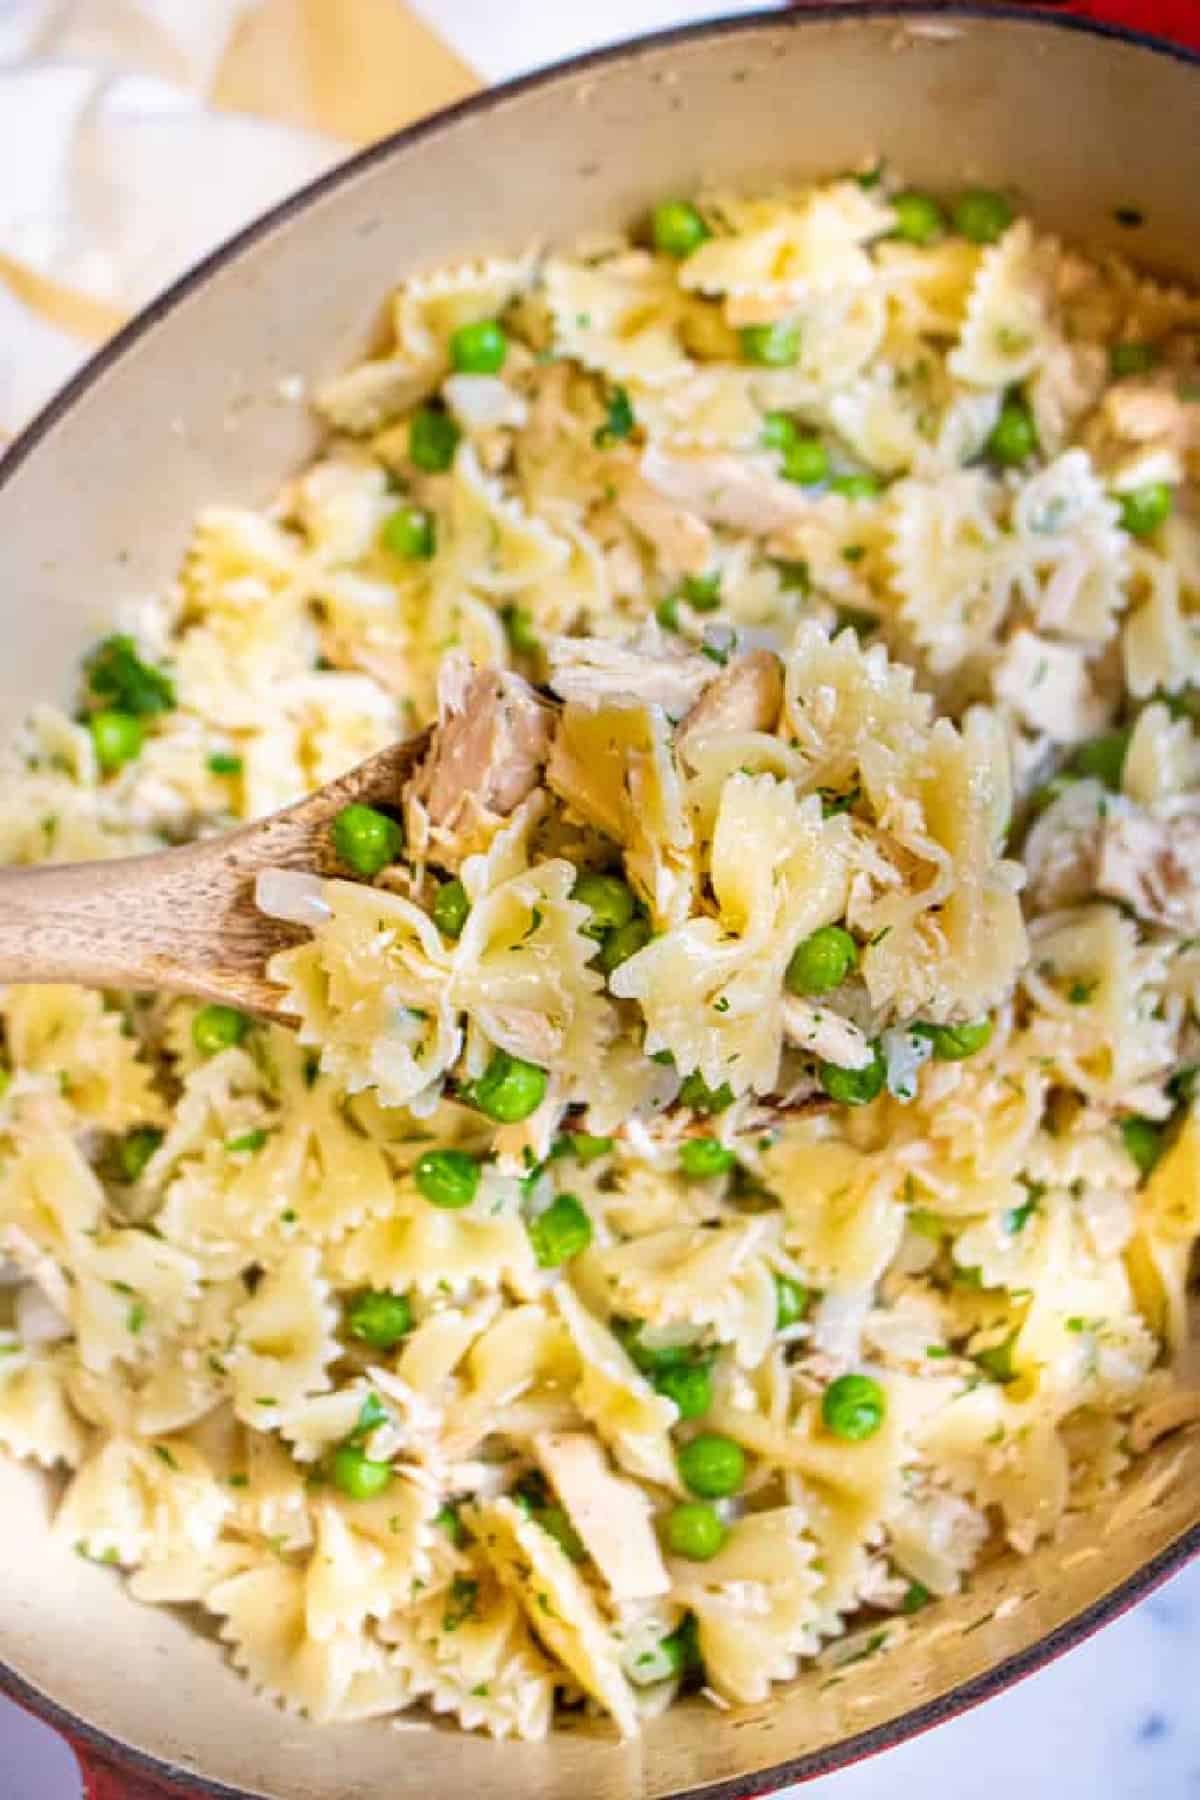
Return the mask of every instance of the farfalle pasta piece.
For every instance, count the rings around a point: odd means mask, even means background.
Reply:
[[[612,1332],[590,1312],[566,1283],[559,1283],[553,1296],[574,1342],[582,1366],[573,1398],[579,1409],[613,1453],[619,1464],[633,1475],[673,1488],[677,1485],[674,1454],[668,1435],[679,1414],[673,1402],[656,1393],[648,1381],[641,1375]]]
[[[1200,637],[1191,614],[1184,609],[1177,567],[1151,550],[1139,547],[1130,556],[1130,607],[1121,632],[1122,661],[1129,691],[1140,700],[1158,691],[1174,693],[1200,680]]]
[[[558,1670],[532,1637],[517,1599],[484,1564],[473,1564],[437,1591],[381,1625],[380,1635],[390,1646],[391,1659],[414,1691],[438,1714],[455,1716],[465,1730],[484,1730],[498,1739],[540,1740],[550,1728]]]
[[[894,485],[885,506],[889,535],[890,583],[899,620],[936,675],[946,673],[988,645],[1009,608],[1016,576],[1011,545],[1003,536],[997,516],[998,494],[994,483],[982,470],[972,469],[929,477],[915,476]]]
[[[486,475],[471,444],[464,444],[456,454],[445,521],[446,543],[441,555],[446,578],[502,599],[518,595],[533,600],[537,618],[546,625],[555,624],[554,615],[536,603],[542,589],[552,594],[554,578],[562,574],[570,558],[570,545],[538,518],[527,513],[518,499],[506,494],[500,482]]]
[[[81,1547],[91,1558],[132,1566],[170,1558],[184,1550],[208,1551],[216,1541],[233,1503],[230,1493],[217,1484],[204,1457],[180,1440],[149,1444],[113,1436],[97,1446],[79,1466],[67,1486],[55,1515],[54,1530],[59,1539]]]
[[[969,714],[961,735],[944,719],[935,724],[919,764],[909,763],[906,785],[919,812],[906,817],[903,803],[881,819],[909,853],[935,873],[925,889],[897,898],[886,892],[856,916],[870,938],[862,959],[863,976],[874,1004],[908,1017],[925,1013],[937,1017],[977,1016],[1006,998],[1028,949],[1018,898],[1019,869],[995,854],[1011,805],[1007,750],[994,718],[978,710]],[[865,762],[864,777],[871,782],[870,762]]]
[[[306,1622],[306,1570],[272,1558],[233,1575],[210,1588],[203,1604],[221,1619],[220,1632],[234,1663],[256,1689],[292,1711],[302,1711],[321,1723],[402,1709],[412,1698],[403,1681],[387,1682],[385,1653],[361,1634],[342,1632],[322,1641],[311,1637]]]
[[[657,706],[600,705],[593,708],[567,703],[560,720],[547,771],[548,784],[575,813],[623,846],[626,868],[644,898],[656,923],[665,923],[687,911],[692,897],[691,831],[684,805],[679,771],[671,749],[666,717]]]
[[[1033,964],[1022,977],[1027,990],[1036,996],[1040,1016],[1031,1033],[1031,1044],[1079,1091],[1096,1100],[1136,1109],[1147,1090],[1142,1086],[1160,1079],[1170,1060],[1171,1026],[1159,1013],[1165,954],[1161,949],[1139,945],[1136,927],[1113,906],[1099,902],[1073,911],[1050,915],[1039,921],[1032,937]]]
[[[591,266],[562,258],[551,258],[544,270],[545,295],[559,351],[616,382],[632,381],[659,388],[688,374],[691,364],[677,331],[687,303],[668,264],[643,252],[631,251]]]
[[[715,823],[710,858],[710,877],[718,908],[717,917],[694,917],[666,932],[622,965],[610,982],[618,997],[637,1000],[646,1019],[648,1051],[670,1050],[680,1070],[696,1069],[713,1089],[727,1081],[734,1093],[772,1091],[778,1074],[783,1034],[783,969],[797,941],[843,913],[849,884],[848,830],[844,819],[823,819],[817,798],[798,801],[793,790],[768,775],[749,777],[738,772],[724,786]]]
[[[1024,380],[1042,363],[1057,341],[1053,278],[1058,252],[1053,240],[1037,239],[1027,219],[1014,222],[1000,242],[983,251],[957,345],[947,361],[951,375],[975,386],[1005,388]]]
[[[397,1475],[378,1499],[347,1501],[339,1496],[317,1500],[314,1506],[314,1544],[306,1582],[305,1607],[307,1631],[320,1643],[357,1632],[368,1618],[383,1619],[423,1584],[431,1571],[427,1542],[438,1503],[433,1493]]]
[[[711,1229],[680,1225],[644,1235],[598,1253],[598,1262],[608,1280],[616,1308],[655,1325],[687,1324],[710,1328],[717,1341],[731,1344],[739,1361],[749,1367],[759,1363],[776,1329],[776,1294],[773,1270],[768,1258],[778,1235],[774,1220],[764,1217]]]
[[[536,1266],[525,1227],[510,1192],[493,1213],[487,1205],[476,1205],[467,1212],[446,1212],[431,1206],[412,1190],[398,1193],[390,1217],[369,1223],[350,1233],[338,1248],[336,1263],[341,1276],[350,1283],[379,1283],[400,1292],[412,1287],[428,1294],[447,1287],[461,1294],[475,1285],[497,1288],[505,1279],[526,1287]]]
[[[300,1042],[320,1045],[322,1066],[352,1092],[371,1085],[386,1104],[402,1107],[434,1089],[461,1049],[461,1032],[446,998],[450,958],[430,917],[405,898],[351,882],[325,882],[321,895],[330,915],[310,942],[272,957],[267,971],[287,992],[286,1008],[300,1017]]]
[[[106,1010],[101,994],[70,986],[13,986],[7,987],[0,1005],[11,1068],[55,1081],[81,1118],[106,1131],[120,1132],[135,1124],[157,1124],[164,1115],[163,1101],[152,1084],[152,1073],[136,1038],[127,1034],[122,1012]]]
[[[753,1705],[766,1699],[773,1682],[792,1679],[803,1655],[813,1653],[819,1640],[817,1596],[822,1580],[813,1566],[815,1548],[802,1507],[782,1506],[736,1520],[716,1556],[703,1563],[672,1561],[672,1597],[696,1615],[699,1648],[708,1684],[730,1702]]]
[[[617,1646],[588,1587],[554,1538],[509,1500],[501,1498],[473,1509],[470,1524],[485,1556],[502,1582],[516,1594],[536,1635],[569,1670],[584,1691],[612,1716],[623,1736],[636,1736],[638,1722],[633,1693],[623,1673]]]
[[[787,199],[750,201],[720,197],[720,210],[731,231],[710,237],[686,259],[679,274],[682,286],[702,293],[723,295],[729,304],[744,298],[794,308],[812,296],[870,285],[876,272],[865,246],[888,231],[893,219],[887,203],[848,179]]]
[[[12,1456],[36,1462],[47,1469],[60,1465],[76,1467],[83,1455],[88,1438],[82,1421],[74,1412],[66,1391],[62,1356],[51,1351],[24,1346],[12,1333],[0,1333],[0,1444]]]
[[[764,1154],[760,1167],[762,1181],[781,1198],[786,1220],[784,1240],[803,1269],[822,1291],[857,1293],[876,1281],[895,1253],[903,1228],[904,1212],[900,1196],[905,1178],[903,1169],[884,1152],[871,1152],[854,1147],[829,1119],[818,1118],[787,1123]]]
[[[337,1316],[329,1297],[329,1285],[319,1274],[319,1256],[315,1249],[297,1246],[264,1274],[254,1292],[235,1313],[236,1340],[230,1359],[235,1411],[245,1423],[261,1428],[273,1425],[288,1406],[306,1394],[329,1387],[328,1366],[340,1352],[333,1332]]]
[[[469,1456],[493,1429],[502,1408],[508,1430],[521,1437],[577,1423],[579,1417],[569,1396],[580,1378],[580,1359],[564,1323],[535,1304],[524,1304],[503,1312],[469,1347],[462,1366],[462,1392],[456,1400],[443,1447],[450,1457]]]

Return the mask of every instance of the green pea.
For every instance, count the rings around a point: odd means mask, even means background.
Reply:
[[[1003,467],[1018,467],[1027,461],[1038,449],[1037,430],[1031,410],[1022,396],[1010,395],[1004,401],[998,418],[987,440],[985,449],[992,461]]]
[[[412,1327],[412,1316],[410,1303],[405,1296],[391,1291],[368,1289],[354,1296],[347,1305],[344,1316],[347,1330],[352,1337],[376,1349],[385,1350],[392,1348],[406,1336]]]
[[[710,1499],[730,1496],[740,1489],[745,1479],[745,1456],[740,1445],[729,1437],[715,1433],[702,1433],[681,1447],[677,1454],[678,1471],[684,1484],[693,1494]]]
[[[129,1182],[137,1181],[163,1140],[163,1131],[152,1127],[144,1127],[130,1131],[122,1140],[118,1149],[117,1158],[122,1178]]]
[[[470,902],[461,879],[454,878],[441,884],[434,897],[431,910],[432,919],[441,933],[448,938],[457,939],[461,934],[471,909]]]
[[[993,1033],[993,1021],[987,1017],[978,1021],[956,1025],[938,1025],[919,1022],[912,1026],[912,1034],[932,1042],[934,1059],[941,1061],[960,1061],[976,1054],[987,1046]]]
[[[872,499],[877,497],[882,491],[882,484],[878,478],[870,473],[861,472],[836,476],[829,482],[830,491],[852,500]]]
[[[749,362],[770,367],[783,367],[795,364],[800,354],[801,333],[798,325],[784,321],[768,324],[743,326],[738,333],[742,357]]]
[[[444,410],[430,406],[421,406],[413,415],[409,427],[408,454],[413,464],[426,472],[434,473],[446,471],[451,465],[460,435],[458,426]]]
[[[709,1409],[712,1399],[712,1382],[708,1368],[701,1364],[678,1364],[659,1371],[653,1378],[656,1391],[674,1402],[683,1420],[693,1420],[703,1416]]]
[[[1113,793],[1119,791],[1122,784],[1124,764],[1133,728],[1126,727],[1097,737],[1080,744],[1073,754],[1070,763],[1071,772],[1079,776],[1099,778]]]
[[[679,1164],[683,1173],[690,1179],[701,1179],[725,1174],[736,1164],[735,1154],[713,1138],[693,1138],[684,1141],[680,1147]]]
[[[776,1330],[783,1330],[800,1321],[807,1311],[810,1297],[808,1289],[801,1283],[789,1277],[776,1274],[774,1280],[776,1299]]]
[[[709,1561],[722,1549],[726,1536],[726,1527],[713,1507],[705,1501],[691,1501],[676,1505],[667,1516],[665,1523],[665,1536],[668,1548],[675,1554],[693,1561]]]
[[[483,1074],[470,1088],[470,1097],[478,1109],[494,1122],[504,1124],[520,1122],[532,1114],[545,1098],[548,1079],[547,1070],[497,1049]]]
[[[678,1096],[680,1103],[696,1111],[714,1115],[724,1110],[733,1103],[734,1095],[728,1083],[723,1083],[716,1089],[710,1088],[698,1071],[692,1071],[682,1082]]]
[[[946,225],[945,215],[937,202],[929,194],[909,189],[896,195],[890,200],[896,222],[891,236],[903,241],[918,245],[928,244],[942,234]]]
[[[392,1478],[391,1463],[369,1459],[358,1446],[346,1444],[339,1447],[333,1457],[331,1473],[334,1486],[349,1498],[360,1501],[376,1498],[386,1490]]]
[[[798,944],[791,957],[786,970],[785,983],[789,991],[798,996],[809,996],[827,993],[841,985],[858,964],[858,952],[855,940],[843,927],[830,925],[818,929]]]
[[[720,604],[721,573],[717,570],[701,575],[686,575],[681,584],[682,596],[695,612],[706,613],[717,610]]]
[[[450,342],[450,354],[454,369],[462,373],[483,374],[496,374],[503,367],[507,354],[508,342],[503,328],[492,318],[460,326],[452,335]]]
[[[803,486],[815,486],[828,479],[830,470],[828,451],[820,439],[814,436],[798,437],[784,454],[782,473],[785,479]]]
[[[876,1042],[872,1047],[872,1061],[861,1069],[849,1069],[824,1060],[819,1063],[819,1076],[825,1093],[840,1104],[854,1106],[865,1105],[874,1101],[882,1091],[886,1076],[886,1064],[879,1046]]]
[[[172,710],[176,704],[175,685],[164,671],[144,661],[138,653],[134,639],[129,634],[116,634],[105,639],[92,651],[85,664],[85,675],[90,692],[112,709],[142,717]]]
[[[1163,1127],[1156,1122],[1142,1116],[1131,1116],[1122,1120],[1120,1128],[1124,1148],[1136,1165],[1142,1177],[1148,1176],[1162,1155],[1163,1149]]]
[[[102,710],[92,714],[88,722],[97,761],[102,771],[112,773],[127,763],[137,758],[143,746],[144,732],[140,718],[130,713],[116,710]]]
[[[338,857],[359,874],[367,878],[373,877],[398,859],[403,845],[403,834],[400,826],[396,821],[374,808],[354,802],[336,815],[331,828],[332,841]]]
[[[575,1195],[561,1192],[542,1213],[529,1220],[527,1229],[539,1268],[558,1268],[588,1248],[592,1240],[593,1228],[589,1216]]]
[[[599,959],[601,969],[607,975],[647,945],[652,937],[652,929],[648,920],[639,916],[607,934],[602,944]]]
[[[571,1562],[578,1564],[586,1560],[587,1552],[584,1544],[571,1522],[566,1510],[561,1505],[551,1504],[534,1511],[534,1516],[538,1525],[550,1535],[559,1545]]]
[[[588,871],[579,874],[571,890],[571,897],[589,909],[591,917],[584,929],[584,934],[601,941],[607,932],[625,926],[633,919],[636,906],[635,896],[626,882],[618,876]]]
[[[952,222],[955,230],[972,242],[980,244],[995,243],[1013,222],[1013,211],[1005,197],[997,191],[984,188],[972,188],[963,193],[952,208]]]
[[[671,593],[658,602],[655,611],[655,616],[658,623],[664,630],[678,632],[680,628],[678,605],[678,596]]]
[[[654,209],[651,219],[652,236],[655,249],[678,259],[686,258],[700,246],[711,234],[702,217],[695,207],[686,201],[675,200],[661,203]]]
[[[1121,523],[1130,535],[1140,538],[1150,535],[1163,523],[1172,510],[1173,496],[1169,485],[1154,481],[1119,495]]]
[[[579,1161],[586,1165],[609,1154],[614,1149],[614,1139],[610,1136],[603,1136],[586,1133],[571,1133],[567,1140],[570,1153]]]
[[[426,509],[415,505],[407,504],[399,507],[385,519],[381,532],[381,543],[391,554],[410,560],[426,560],[432,558],[436,549],[436,525],[433,515]]]
[[[1160,353],[1156,345],[1147,342],[1127,341],[1111,346],[1109,354],[1110,371],[1116,379],[1147,373],[1156,366],[1160,358]]]
[[[883,1424],[887,1409],[885,1392],[880,1384],[871,1377],[859,1374],[848,1374],[836,1378],[826,1389],[822,1398],[822,1419],[825,1426],[834,1436],[853,1442],[862,1441],[874,1435]]]
[[[419,1192],[431,1204],[443,1210],[457,1210],[469,1205],[477,1193],[481,1174],[479,1162],[466,1151],[450,1148],[426,1151],[417,1161],[414,1171],[414,1179]]]
[[[216,1003],[203,1006],[193,1017],[191,1031],[194,1046],[204,1055],[210,1056],[241,1043],[251,1023],[245,1014],[232,1007]]]
[[[759,441],[763,447],[781,452],[785,455],[796,442],[799,434],[795,420],[789,415],[780,411],[770,411],[764,417]]]
[[[244,765],[242,757],[235,753],[218,751],[211,754],[207,759],[207,768],[213,775],[231,777],[240,774]]]
[[[689,1365],[693,1354],[692,1349],[688,1344],[648,1345],[643,1341],[645,1325],[639,1321],[615,1318],[610,1322],[612,1331],[638,1369],[655,1378],[668,1369]]]
[[[533,657],[540,654],[541,646],[532,615],[529,610],[514,603],[510,603],[501,608],[501,616],[510,648],[518,656]]]

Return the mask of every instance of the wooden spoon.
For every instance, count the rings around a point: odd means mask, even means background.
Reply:
[[[320,875],[347,874],[333,848],[329,827],[340,810],[355,802],[397,807],[405,781],[429,745],[428,731],[387,748],[293,806],[229,834],[134,858],[0,870],[0,983],[76,983],[93,987],[178,993],[227,1004],[260,1017],[279,1019],[283,990],[268,980],[264,968],[271,955],[306,938],[303,929],[258,912],[254,896],[256,876],[270,868],[302,870]]]

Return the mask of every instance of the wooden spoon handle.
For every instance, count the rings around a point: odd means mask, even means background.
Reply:
[[[230,1004],[256,1012],[274,1013],[280,992],[264,976],[267,957],[304,936],[298,929],[258,914],[252,899],[258,863],[233,854],[233,840],[221,844],[188,846],[150,856],[95,863],[40,866],[0,871],[0,982],[76,982],[92,987],[167,991]]]
[[[303,929],[262,915],[254,905],[256,875],[268,868],[298,869],[324,875],[342,873],[330,840],[330,822],[344,806],[356,800],[397,806],[405,780],[429,743],[425,734],[386,749],[294,806],[230,834],[146,856],[105,861],[0,870],[0,982],[72,982],[89,986],[183,993],[271,1017],[277,1014],[282,991],[265,977],[265,964],[272,954],[305,938]]]

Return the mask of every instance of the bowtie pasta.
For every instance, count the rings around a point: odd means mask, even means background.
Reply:
[[[815,1656],[836,1663],[902,1639],[908,1615],[968,1584],[981,1555],[1029,1549],[1114,1488],[1154,1438],[1200,1413],[1181,1380],[1189,1261],[1200,1224],[1200,699],[1200,299],[1050,240],[989,189],[941,202],[874,172],[797,192],[666,201],[634,237],[459,265],[410,279],[392,298],[390,343],[316,394],[328,446],[265,513],[208,508],[170,593],[131,605],[85,662],[77,711],[35,706],[6,763],[0,856],[13,862],[114,857],[213,832],[285,805],[402,736],[428,729],[419,762],[393,806],[347,808],[332,827],[344,877],[265,876],[259,904],[306,928],[270,965],[296,1029],[261,1025],[227,1008],[63,988],[10,987],[0,998],[0,1445],[69,1476],[53,1529],[84,1556],[119,1566],[136,1598],[211,1614],[234,1663],[263,1694],[325,1722],[428,1709],[497,1736],[542,1737],[563,1709],[604,1714],[622,1735],[693,1689],[720,1705],[758,1702]]]

